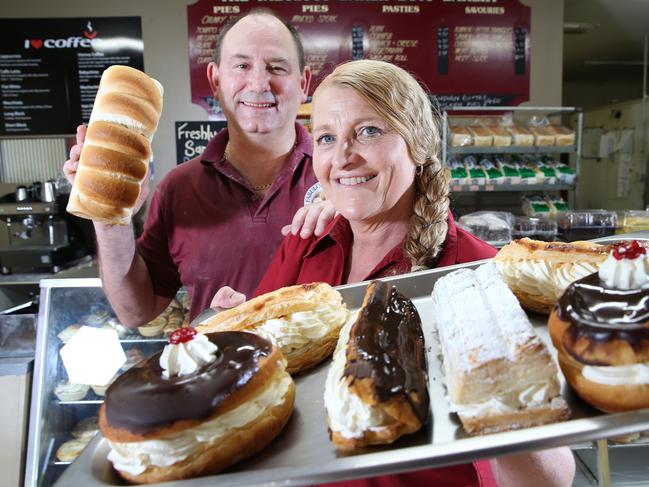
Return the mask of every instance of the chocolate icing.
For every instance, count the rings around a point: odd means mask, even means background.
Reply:
[[[571,325],[568,330],[575,342],[581,337],[597,342],[604,342],[618,339],[627,341],[637,352],[642,346],[642,341],[649,341],[649,289],[640,289],[624,290],[607,288],[599,278],[597,271],[571,284],[558,301],[557,310],[558,317],[564,321],[568,321]]]
[[[121,375],[107,390],[105,404],[106,419],[109,426],[115,428],[124,428],[135,434],[147,434],[180,420],[206,420],[223,401],[247,384],[259,369],[259,359],[270,355],[272,348],[271,343],[262,337],[246,332],[221,332],[207,334],[208,339],[218,347],[216,360],[200,369],[194,374],[166,379],[161,375],[163,371],[159,364],[160,352]]]
[[[428,419],[429,403],[427,388],[427,369],[421,320],[415,307],[411,301],[399,293],[393,286],[380,281],[373,281],[368,289],[369,297],[366,296],[366,302],[353,326],[347,351],[354,350],[355,358],[348,362],[344,371],[344,376],[353,379],[371,378],[373,382],[373,391],[379,401],[384,402],[395,396],[401,396],[409,402],[418,418],[423,424]],[[416,395],[417,401],[413,400],[412,394]]]

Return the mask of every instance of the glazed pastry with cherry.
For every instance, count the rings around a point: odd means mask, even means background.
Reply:
[[[566,379],[581,397],[602,411],[609,412],[627,411],[649,407],[649,247],[646,242],[633,240],[616,244],[607,259],[596,272],[571,284],[563,294],[549,318],[548,327],[554,345],[558,351],[559,362]]]

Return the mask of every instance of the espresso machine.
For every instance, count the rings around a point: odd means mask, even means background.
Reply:
[[[51,180],[43,183],[37,182],[29,186],[18,186],[15,191],[0,198],[0,272],[6,273],[57,272],[67,265],[94,251],[91,226],[89,222],[69,214],[65,211],[69,194],[58,194],[55,182]]]

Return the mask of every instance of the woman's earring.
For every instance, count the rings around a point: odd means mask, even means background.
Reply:
[[[416,167],[416,176],[419,177],[422,175],[423,171],[424,164],[418,164]]]

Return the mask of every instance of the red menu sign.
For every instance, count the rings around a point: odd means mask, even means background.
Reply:
[[[529,99],[530,33],[530,7],[521,4],[519,0],[200,0],[188,7],[190,72],[193,103],[203,106],[214,120],[223,118],[217,103],[213,98],[206,77],[206,65],[212,61],[216,38],[228,19],[256,7],[271,8],[295,25],[302,35],[307,63],[314,73],[311,94],[317,85],[338,63],[353,59],[379,59],[400,65],[415,75],[437,98],[442,106],[490,106],[517,105]]]

